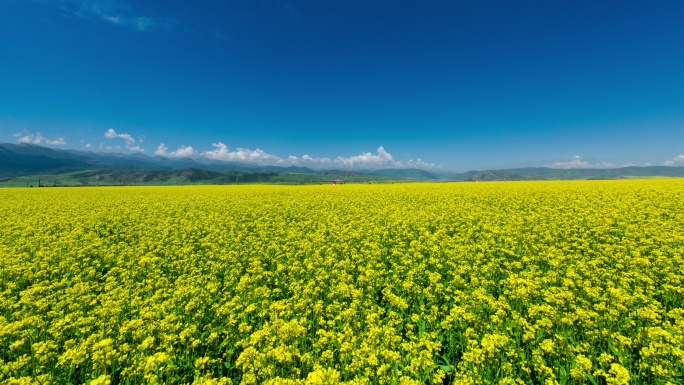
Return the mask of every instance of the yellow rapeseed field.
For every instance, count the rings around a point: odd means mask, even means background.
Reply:
[[[684,384],[684,180],[659,180],[304,186],[224,186],[1,189],[0,198],[0,383],[81,384],[149,383],[270,384]]]

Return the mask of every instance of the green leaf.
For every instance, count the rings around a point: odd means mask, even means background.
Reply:
[[[568,381],[569,377],[567,370],[563,367],[561,365],[559,372],[560,372],[559,379],[559,384],[562,385],[566,385]]]
[[[585,374],[585,376],[593,385],[597,385],[598,383],[596,377],[590,374]]]
[[[178,367],[173,361],[169,360],[168,360],[165,362],[167,366],[177,369]]]

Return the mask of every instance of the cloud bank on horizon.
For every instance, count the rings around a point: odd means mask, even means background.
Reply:
[[[383,146],[379,146],[376,154],[365,152],[359,155],[347,157],[339,156],[333,159],[326,157],[312,157],[308,155],[282,157],[267,152],[258,148],[254,150],[243,148],[231,149],[222,142],[212,143],[212,150],[200,151],[191,146],[182,145],[174,151],[170,151],[166,143],[160,142],[153,155],[172,159],[191,158],[201,158],[216,161],[240,163],[263,166],[298,166],[316,168],[327,168],[331,167],[350,170],[359,169],[404,168],[415,168],[431,170],[441,169],[440,165],[423,161],[420,157],[416,160],[400,161],[396,160]],[[106,141],[100,143],[98,147],[100,151],[128,151],[134,153],[145,153],[145,149],[141,147],[144,137],[134,138],[132,134],[118,132],[111,127],[102,134]],[[68,144],[65,137],[46,137],[39,133],[24,132],[12,134],[18,143],[62,146]],[[81,139],[81,145],[86,149],[91,149],[93,145]]]
[[[613,168],[617,167],[616,164],[608,162],[589,163],[588,161],[583,160],[581,156],[577,155],[568,161],[555,162],[551,164],[552,168],[566,169],[579,168]]]
[[[365,169],[400,168],[415,168],[429,170],[443,169],[441,165],[424,161],[420,157],[416,160],[400,161],[395,159],[383,146],[379,146],[376,153],[364,152],[359,155],[346,157],[340,156],[335,158],[321,157],[312,157],[308,155],[283,157],[269,153],[259,148],[254,150],[247,148],[240,148],[232,149],[223,142],[219,141],[211,144],[212,150],[200,151],[192,146],[182,145],[172,152],[164,142],[158,145],[153,155],[172,159],[191,158],[202,158],[214,161],[241,163],[262,166],[298,166],[322,169],[327,168],[335,168],[352,170]],[[111,127],[102,134],[106,141],[99,144],[100,151],[128,151],[134,153],[145,153],[145,149],[141,147],[143,137],[134,138],[131,134],[118,132]],[[631,162],[620,166],[610,162],[589,162],[580,155],[576,155],[570,159],[544,164],[544,167],[563,169],[605,169],[622,167],[637,166]],[[20,143],[49,146],[63,146],[68,144],[64,136],[45,136],[39,132],[33,133],[26,130],[12,134],[16,141]],[[669,160],[662,162],[666,166],[684,166],[684,154],[680,154]],[[81,139],[81,145],[86,149],[90,149],[94,146]],[[651,166],[651,163],[643,163],[642,167]]]
[[[339,156],[333,159],[325,157],[315,158],[305,154],[300,157],[295,156],[281,157],[264,151],[258,148],[254,150],[246,148],[239,148],[232,150],[225,144],[220,141],[212,144],[213,150],[200,152],[191,146],[182,145],[174,151],[169,151],[168,147],[162,141],[155,151],[153,155],[174,159],[199,157],[217,161],[241,163],[263,166],[298,166],[316,168],[323,168],[332,167],[346,169],[414,168],[425,169],[440,169],[439,165],[423,161],[422,159],[410,160],[404,162],[395,160],[392,155],[385,150],[383,146],[378,147],[377,154],[366,152],[359,155],[347,157]],[[100,145],[100,150],[119,150],[124,149],[134,152],[144,153],[144,149],[140,147],[143,138],[136,140],[129,133],[118,133],[110,127],[104,134],[105,139],[122,139],[125,147]]]
[[[43,136],[40,132],[34,134],[26,131],[20,133],[13,134],[13,135],[19,143],[33,144],[38,145],[66,145],[67,143],[65,137],[61,136],[57,137],[47,137]]]
[[[366,152],[356,156],[344,157],[339,156],[333,159],[325,157],[315,158],[305,154],[301,157],[291,156],[284,158],[266,152],[260,149],[253,150],[242,148],[231,151],[227,145],[221,142],[212,143],[213,150],[203,152],[199,155],[205,158],[220,161],[245,163],[258,165],[297,166],[316,168],[321,168],[366,169],[401,168],[440,169],[439,165],[426,162],[421,159],[411,160],[404,162],[395,160],[392,155],[385,150],[383,146],[379,146],[376,154]],[[188,148],[182,146],[178,151]]]

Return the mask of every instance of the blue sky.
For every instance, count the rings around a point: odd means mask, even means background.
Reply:
[[[627,164],[684,165],[684,1],[393,1],[259,0],[252,1],[0,0],[0,142],[29,142],[59,148],[202,157],[251,163],[351,168],[416,167],[458,171],[533,166],[572,167],[620,167]]]

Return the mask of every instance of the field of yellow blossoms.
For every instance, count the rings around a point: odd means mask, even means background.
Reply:
[[[684,384],[684,180],[664,180],[288,186],[224,186],[1,189],[0,199],[0,383],[81,384],[195,383],[225,384]]]

